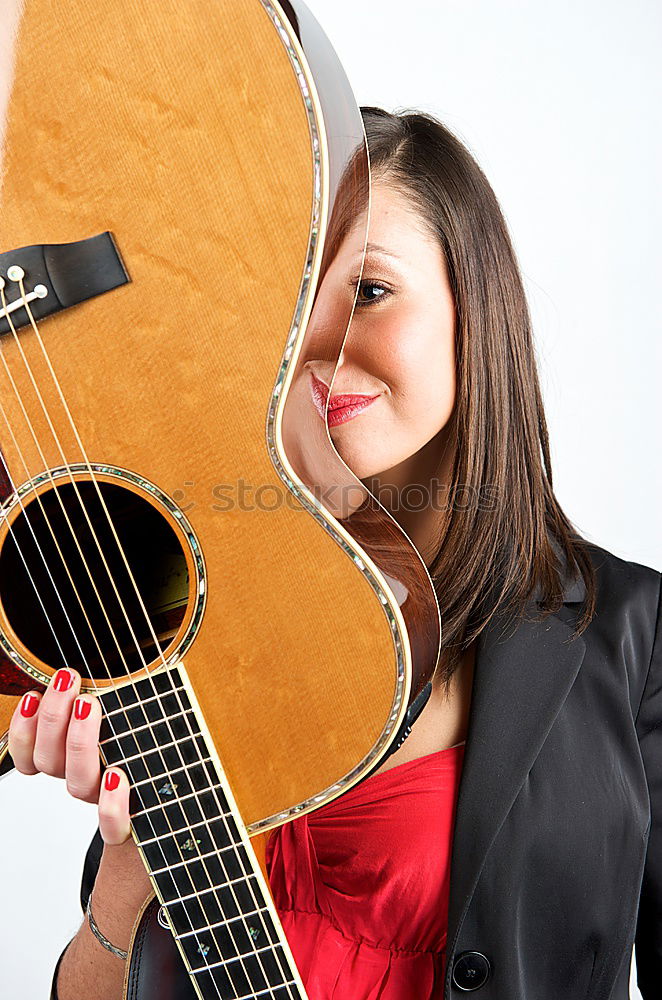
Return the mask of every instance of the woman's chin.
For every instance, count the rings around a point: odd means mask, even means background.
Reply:
[[[343,451],[334,443],[337,451],[343,461],[357,479],[361,481],[364,485],[369,484],[371,478],[377,476],[387,468],[387,464],[376,463],[373,456],[358,455],[347,451],[347,448]]]

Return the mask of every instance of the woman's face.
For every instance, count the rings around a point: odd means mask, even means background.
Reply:
[[[442,249],[407,196],[384,180],[373,181],[367,251],[355,310],[331,388],[328,422],[330,436],[339,455],[361,481],[375,476],[399,484],[420,481],[414,477],[430,467],[430,449],[438,453],[455,404],[455,308]],[[366,221],[360,220],[344,241],[326,274],[311,317],[311,329],[333,330],[333,312],[352,300],[359,274],[361,237]],[[309,380],[309,391],[322,421],[334,364],[311,359],[303,366]],[[337,397],[351,394],[376,397],[367,405],[332,408],[341,401]]]

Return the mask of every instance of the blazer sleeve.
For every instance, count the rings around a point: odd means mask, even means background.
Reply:
[[[649,789],[651,821],[638,915],[635,942],[635,952],[638,986],[644,1000],[659,1000],[662,980],[662,632],[660,599],[659,596],[652,653],[644,690],[636,721],[636,726]]]
[[[99,830],[97,829],[87,851],[84,863],[81,884],[80,895],[81,909],[85,912],[88,900],[95,882],[103,849],[103,842]],[[71,941],[69,941],[59,956],[52,978],[50,1000],[58,1000],[57,987],[57,978],[63,957]]]

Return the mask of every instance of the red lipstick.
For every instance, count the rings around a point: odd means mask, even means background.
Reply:
[[[378,398],[379,394],[370,396],[361,394],[339,394],[330,397],[326,419],[330,427],[346,422],[368,407],[374,400]],[[329,388],[311,372],[311,391],[314,403],[321,418],[325,420],[325,411]]]

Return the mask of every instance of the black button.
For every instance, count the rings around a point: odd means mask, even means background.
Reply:
[[[452,973],[452,980],[455,986],[464,991],[473,991],[482,987],[490,976],[491,966],[485,955],[476,951],[467,951],[460,954],[455,960]]]

